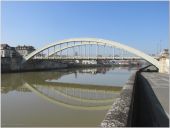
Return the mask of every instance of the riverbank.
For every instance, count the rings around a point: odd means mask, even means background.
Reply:
[[[49,70],[60,69],[67,68],[67,64],[62,63],[57,61],[58,60],[42,60],[38,59],[34,60],[31,60],[26,63],[20,63],[22,62],[22,58],[1,58],[1,72],[4,73],[21,72],[36,71]]]
[[[56,60],[43,60],[41,59],[31,60],[26,63],[20,63],[22,62],[22,58],[1,58],[1,72],[4,73],[22,72],[40,71],[56,70],[63,69],[80,68],[86,68],[103,67],[127,67],[131,68],[136,66],[134,65],[129,65],[131,66],[126,65],[122,65],[104,64],[80,64],[72,63],[74,64],[66,63]]]

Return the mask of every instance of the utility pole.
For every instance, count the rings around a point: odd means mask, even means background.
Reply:
[[[162,50],[162,40],[160,40],[160,54]]]
[[[157,49],[156,54],[158,57],[159,53],[159,44],[157,42]]]

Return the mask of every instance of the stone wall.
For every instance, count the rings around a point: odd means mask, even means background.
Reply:
[[[3,57],[5,58],[1,58],[1,72],[5,72],[18,71],[20,70],[20,66],[19,66],[22,60],[22,58],[17,58]]]
[[[133,74],[123,88],[121,92],[119,97],[115,99],[115,100],[112,106],[107,113],[104,119],[101,124],[101,127],[123,127],[127,126],[128,121],[128,117],[131,103],[132,96],[134,83],[135,79],[135,74]]]
[[[22,60],[22,58],[1,58],[1,70],[2,74],[4,72],[14,72],[29,71],[44,70],[57,69],[62,68],[66,68],[67,66],[67,64],[64,64],[55,60],[40,60],[42,59],[36,60],[31,60],[23,64],[21,64]]]

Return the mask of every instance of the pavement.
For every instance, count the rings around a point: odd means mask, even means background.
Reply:
[[[166,74],[154,72],[155,73],[151,72],[153,73],[149,72],[142,72],[142,75],[147,79],[151,86],[154,92],[162,106],[164,110],[168,116],[169,117],[170,117],[169,114],[169,74]]]

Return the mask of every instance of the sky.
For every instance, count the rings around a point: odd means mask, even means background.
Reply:
[[[1,43],[6,43],[11,46],[24,45],[31,45],[37,48],[43,47],[44,45],[64,39],[85,37],[94,38],[99,38],[116,41],[123,44],[133,47],[146,53],[155,53],[161,49],[169,47],[169,22],[168,15],[169,9],[167,1],[155,1],[150,2],[146,1],[141,2],[137,1],[129,2],[131,1],[122,1],[96,2],[88,1],[82,2],[78,1],[74,2],[65,2],[53,1],[49,2],[45,1],[41,2],[31,1],[24,2],[22,1],[18,2],[3,1],[1,4]]]

